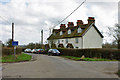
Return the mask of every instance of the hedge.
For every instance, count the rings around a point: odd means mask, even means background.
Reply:
[[[106,49],[57,49],[62,53],[60,54],[64,56],[68,56],[81,57],[83,54],[85,57],[92,58],[98,58],[109,59],[113,59],[120,60],[120,50]]]
[[[2,55],[13,55],[14,53],[14,48],[12,47],[13,48],[6,47],[2,47]],[[21,54],[21,53],[23,50],[23,48],[16,48],[16,54]]]

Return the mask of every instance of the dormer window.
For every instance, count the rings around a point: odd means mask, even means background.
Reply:
[[[69,28],[68,33],[69,34],[71,34],[71,30]]]
[[[79,34],[80,32],[81,34],[82,30],[79,26],[78,31]]]
[[[63,33],[64,32],[60,31],[60,35],[63,35]]]

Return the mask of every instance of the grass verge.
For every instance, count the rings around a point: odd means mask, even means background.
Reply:
[[[70,59],[77,61],[117,61],[119,60],[115,60],[105,59],[99,59],[89,58],[85,58],[81,59],[81,57],[77,57],[69,56],[62,56],[62,57]]]
[[[120,78],[120,69],[117,74]]]
[[[32,56],[27,54],[21,53],[23,54],[16,55],[16,59],[14,59],[14,55],[10,55],[2,57],[2,61],[1,59],[0,62],[7,63],[13,62],[17,62],[28,61],[32,59]]]

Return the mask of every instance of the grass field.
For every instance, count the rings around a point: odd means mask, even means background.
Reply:
[[[32,59],[32,56],[27,54],[21,53],[23,54],[16,55],[16,59],[14,59],[14,55],[3,56],[2,59],[1,61],[0,59],[0,62],[4,62],[2,63],[9,62],[15,62],[28,61]]]
[[[115,60],[103,59],[99,59],[89,58],[85,58],[81,59],[81,57],[77,57],[69,56],[62,56],[62,57],[74,60],[79,61],[117,61],[119,60]]]

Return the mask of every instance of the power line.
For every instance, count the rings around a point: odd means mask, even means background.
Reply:
[[[10,24],[10,22],[8,22],[5,18],[4,19],[1,15],[0,18],[4,20],[5,21]]]
[[[64,21],[73,14],[76,10],[82,6],[82,3],[83,5],[86,1],[87,0],[84,1],[74,10],[66,17],[57,24],[54,26],[53,25],[53,29]]]

